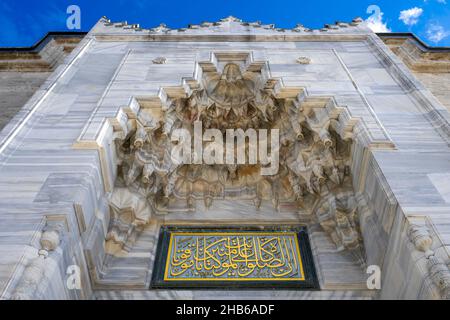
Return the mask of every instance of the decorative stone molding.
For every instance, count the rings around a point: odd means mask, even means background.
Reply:
[[[350,23],[342,22],[337,22],[333,24],[327,24],[321,29],[315,30],[303,27],[301,24],[297,24],[294,28],[290,29],[286,28],[278,28],[273,24],[263,24],[259,21],[251,22],[246,22],[232,16],[230,16],[215,22],[203,22],[199,24],[189,24],[186,28],[172,29],[163,24],[153,28],[143,29],[137,24],[129,24],[125,21],[121,22],[111,22],[109,18],[103,17],[100,21],[106,27],[120,28],[125,30],[130,29],[135,31],[146,32],[150,34],[174,34],[182,32],[185,33],[197,33],[202,31],[229,32],[230,29],[243,31],[247,31],[251,30],[259,33],[270,32],[277,33],[281,32],[286,33],[311,33],[316,32],[325,33],[348,33],[361,31],[367,33],[369,29],[360,26],[363,21],[361,18],[354,18]]]
[[[29,47],[13,48],[3,48],[0,51],[0,71],[17,72],[50,72],[56,69],[61,64],[62,64],[65,58],[78,44],[83,38],[85,34],[80,32],[75,33],[71,32],[51,32],[38,41],[36,45]]]
[[[386,45],[414,72],[421,73],[450,73],[450,48],[443,48],[429,47],[413,35],[408,33],[380,33],[379,36]]]
[[[359,264],[363,269],[366,264],[365,253],[360,231],[358,215],[358,205],[352,190],[350,189],[341,189],[323,196],[320,207],[316,211],[316,216],[321,226],[329,235],[337,247],[338,251],[346,250],[351,253],[355,262]]]
[[[450,301],[450,271],[448,266],[440,258],[435,256],[436,255],[432,255],[426,259],[428,259],[427,264],[429,271],[430,276],[434,284],[441,290],[442,298]]]
[[[45,260],[46,256],[39,254],[39,256],[31,260],[29,264],[25,268],[19,283],[16,287],[11,297],[11,300],[29,300],[33,299],[35,293],[44,276],[45,270]]]
[[[311,59],[311,58],[304,56],[302,56],[296,59],[296,61],[297,63],[307,65],[305,64],[310,64],[312,60]]]
[[[48,256],[50,252],[56,250],[60,243],[60,229],[58,225],[57,227],[48,227],[43,230],[40,240],[40,244],[41,248],[38,252],[38,256],[34,258],[26,265],[22,275],[11,297],[12,300],[28,300],[33,299],[35,294],[45,275],[46,268],[47,264],[45,260]]]
[[[52,251],[56,249],[60,242],[60,240],[59,231],[52,229],[48,229],[50,230],[45,230],[42,234],[40,241],[41,246],[43,251],[44,250],[48,252],[48,251]]]
[[[441,258],[435,255],[435,252],[431,248],[433,241],[429,229],[424,225],[411,224],[407,231],[410,240],[418,251],[424,252],[426,260],[426,263],[430,277],[433,282],[440,290],[442,299],[450,300],[450,268]]]
[[[166,33],[171,30],[169,29],[171,28],[169,28],[164,24],[163,23],[158,26],[158,27],[150,29],[151,32],[158,33]]]
[[[408,231],[408,235],[410,240],[415,246],[417,250],[424,252],[427,257],[428,257],[434,254],[430,249],[433,241],[430,234],[428,229],[424,226],[413,224],[409,227]]]
[[[111,214],[109,231],[106,238],[106,249],[107,253],[114,254],[118,249],[129,250],[133,244],[137,236],[144,226],[149,222],[151,214],[146,199],[138,194],[132,192],[126,188],[116,188],[113,193],[110,199],[110,210]]]
[[[307,32],[311,30],[305,27],[301,24],[297,24],[295,28],[292,29],[292,31],[297,32]]]
[[[167,61],[168,60],[164,57],[158,57],[152,60],[153,64],[165,64]]]

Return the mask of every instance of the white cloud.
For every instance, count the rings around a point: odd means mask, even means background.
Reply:
[[[365,20],[367,27],[368,27],[374,32],[392,32],[390,31],[392,30],[387,27],[387,23],[383,22],[383,13],[378,6],[372,5],[367,8],[367,13],[373,13],[372,15]]]
[[[426,32],[427,39],[434,43],[437,43],[443,39],[450,35],[450,32],[445,30],[444,27],[438,24],[430,24],[427,29]]]
[[[423,8],[414,7],[409,9],[401,11],[399,16],[399,20],[403,21],[404,24],[410,26],[417,24],[418,21],[423,12]]]

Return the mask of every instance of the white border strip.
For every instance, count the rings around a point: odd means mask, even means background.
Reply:
[[[351,81],[354,87],[357,91],[364,103],[367,107],[369,111],[374,118],[376,122],[385,136],[389,141],[393,142],[393,141],[388,132],[385,128],[382,123],[379,119],[375,111],[370,103],[367,99],[365,95],[359,87],[356,81],[353,77],[350,71],[338,53],[335,49],[332,49],[333,52],[346,73]]]

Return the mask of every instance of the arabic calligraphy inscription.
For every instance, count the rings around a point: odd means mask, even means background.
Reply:
[[[223,281],[227,280],[240,281],[250,280],[254,281],[281,280],[285,281],[292,280],[300,281],[305,279],[298,241],[296,233],[264,232],[244,232],[240,233],[220,232],[203,233],[173,232],[171,234],[164,276],[164,281],[181,280],[186,281],[193,280],[197,281],[206,280],[210,281],[217,280]]]

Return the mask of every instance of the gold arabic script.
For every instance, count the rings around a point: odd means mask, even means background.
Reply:
[[[257,232],[233,233],[228,232],[202,233],[172,232],[170,240],[164,280],[252,280],[256,281],[263,280],[304,280],[303,268],[296,233]]]

